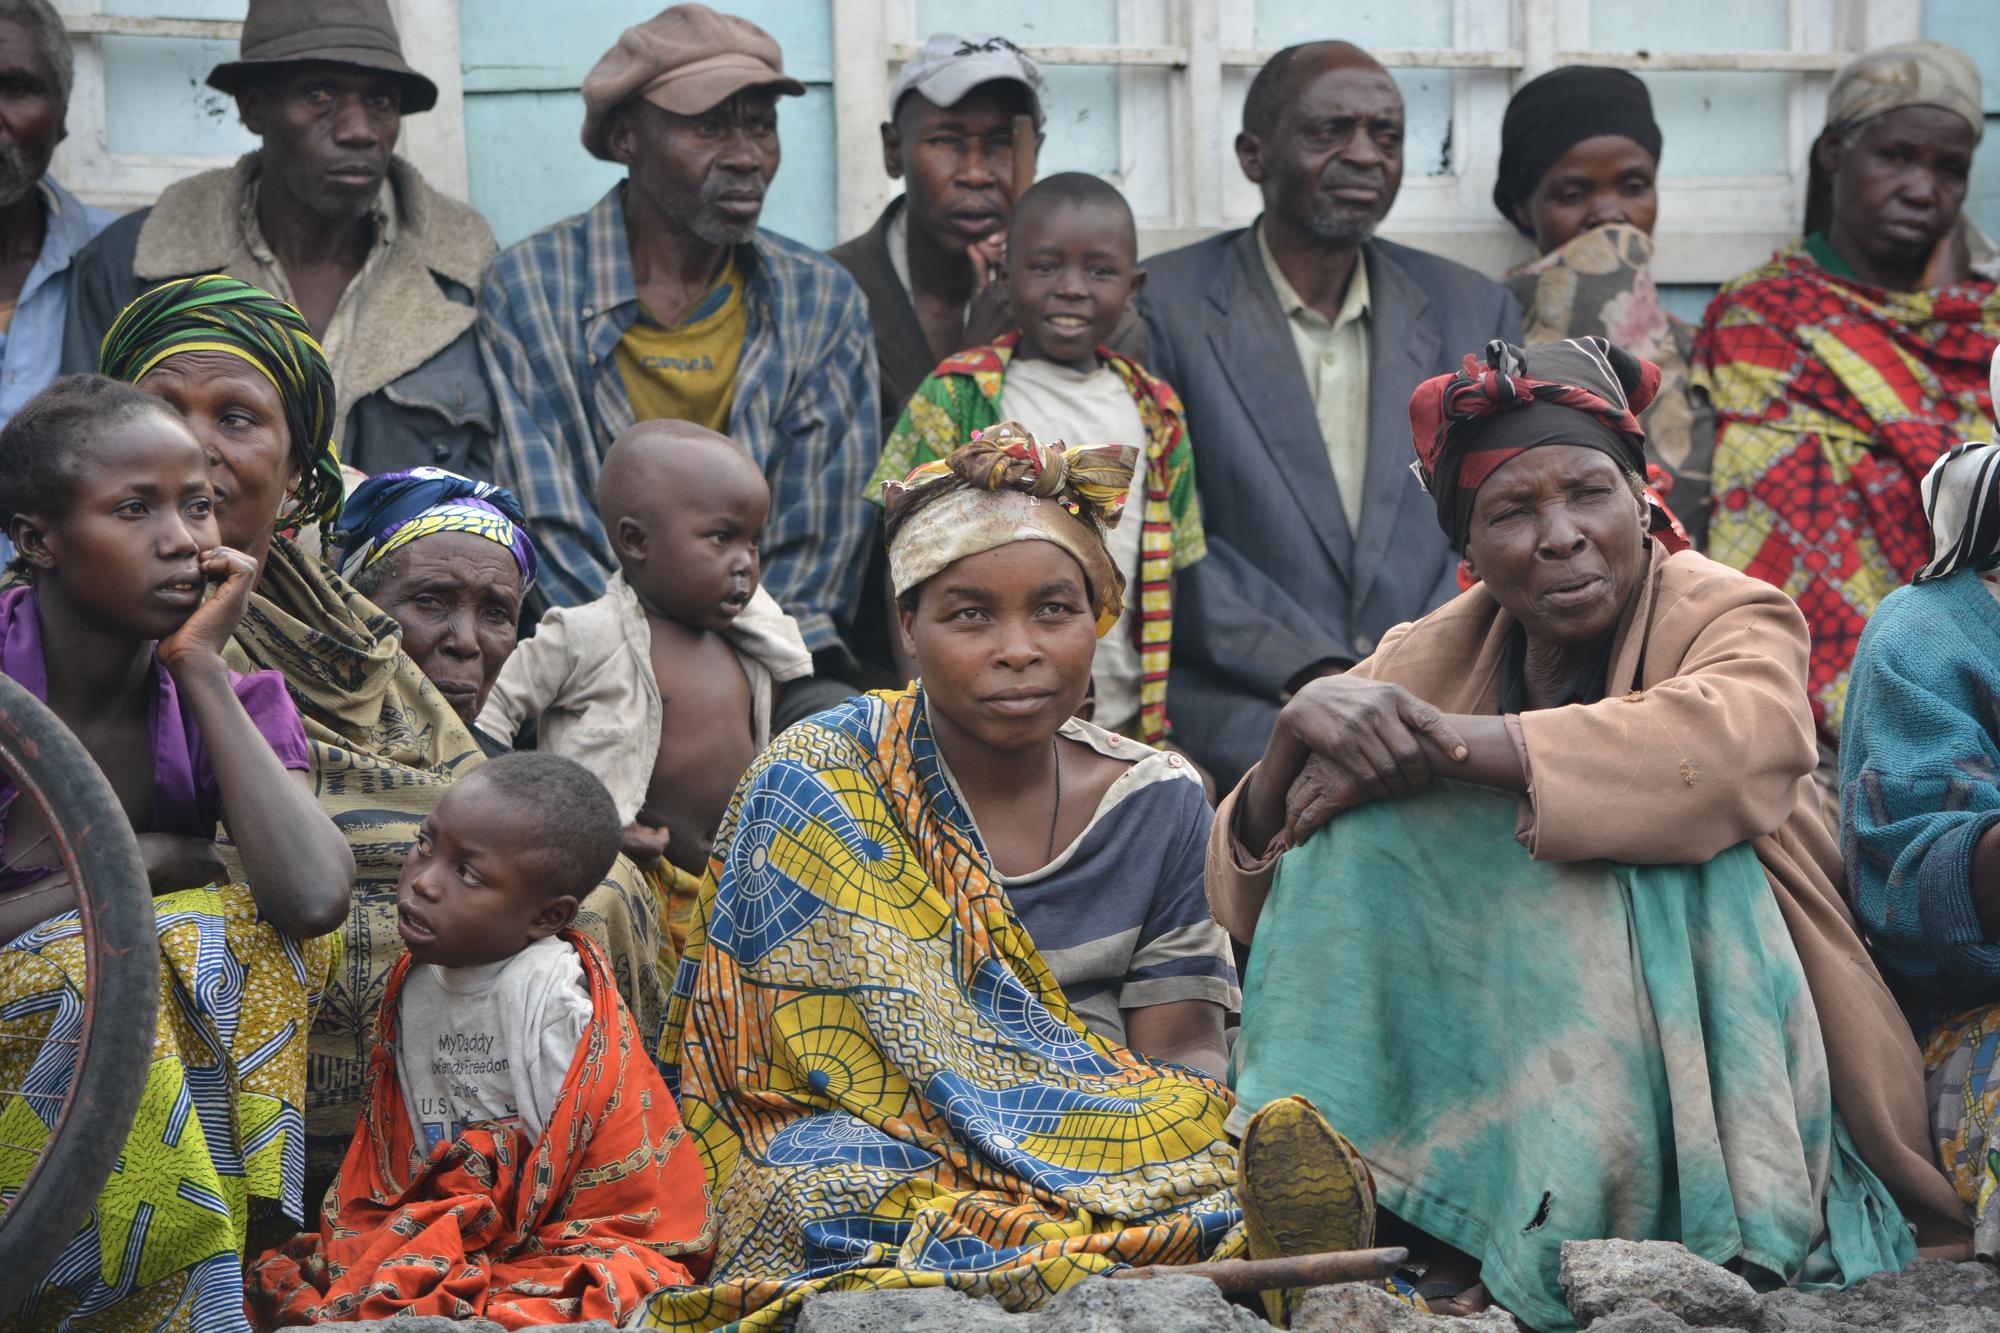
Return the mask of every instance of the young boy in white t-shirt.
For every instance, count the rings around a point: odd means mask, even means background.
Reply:
[[[490,1122],[517,1125],[534,1141],[544,1127],[594,1009],[577,949],[559,935],[575,918],[581,899],[602,880],[618,854],[623,827],[604,785],[578,764],[555,755],[532,752],[496,757],[450,787],[421,826],[398,884],[398,929],[414,960],[399,997],[396,1069],[421,1151],[455,1138],[469,1125]]]
[[[601,880],[618,853],[623,827],[608,791],[585,767],[552,753],[522,753],[491,759],[451,784],[421,827],[398,884],[398,928],[410,952],[390,973],[362,1116],[316,1228],[263,1255],[249,1270],[247,1296],[262,1328],[405,1314],[485,1317],[515,1328],[589,1319],[626,1324],[657,1289],[693,1281],[687,1262],[714,1244],[701,1158],[653,1061],[651,1034],[641,1034],[619,996],[602,950],[570,927],[581,898]]]

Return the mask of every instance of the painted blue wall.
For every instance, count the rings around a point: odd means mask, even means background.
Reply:
[[[586,155],[579,142],[581,78],[626,25],[653,12],[655,0],[569,0],[555,7],[538,0],[460,0],[470,193],[504,245],[593,203],[621,174]],[[209,68],[234,54],[229,44],[110,37],[106,42],[109,145],[118,152],[231,154],[253,146],[230,102],[202,84]],[[782,103],[783,162],[766,210],[767,225],[813,245],[833,244],[836,157],[831,90],[831,36],[828,0],[726,0],[725,7],[765,26],[782,44],[788,68],[810,87],[807,96]],[[1664,171],[1672,175],[1769,171],[1783,162],[1783,76],[1727,75],[1727,98],[1716,75],[1648,74],[1665,135]],[[1689,49],[1716,45],[1718,32],[1741,48],[1781,47],[1786,33],[1786,0],[1688,0],[1645,6],[1598,0],[1589,40],[1608,49]],[[1047,168],[1112,172],[1138,157],[1119,142],[1118,73],[1102,68],[1050,69]],[[1336,21],[1343,36],[1381,46],[1429,46],[1448,42],[1453,0],[1349,0]],[[1118,0],[1009,0],[1000,27],[1027,43],[1115,41]],[[1957,44],[1975,57],[1984,75],[1989,126],[2000,121],[2000,24],[1993,23],[1993,0],[1923,0],[1924,35]],[[1410,171],[1440,171],[1463,130],[1449,124],[1449,72],[1398,71],[1411,114]],[[1254,40],[1273,45],[1326,33],[1335,20],[1313,0],[1255,0]],[[984,32],[997,26],[994,8],[974,0],[916,0],[917,24],[926,31]],[[240,19],[246,0],[102,0],[107,13]],[[1989,142],[1977,159],[1970,212],[1990,236],[2000,237],[2000,142]],[[1669,294],[1684,311],[1700,306],[1703,288]],[[1162,182],[1132,183],[1135,195]]]
[[[1925,0],[1923,10],[1923,36],[1955,45],[1973,57],[1981,72],[1987,133],[1975,161],[1972,185],[1967,207],[1988,236],[2000,241],[2000,133],[2000,45],[2000,13],[1990,0]]]

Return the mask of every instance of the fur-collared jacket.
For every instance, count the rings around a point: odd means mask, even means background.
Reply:
[[[497,407],[473,338],[474,299],[483,270],[497,250],[489,226],[475,210],[432,189],[407,162],[393,158],[389,178],[397,203],[397,232],[374,274],[350,333],[338,390],[340,421],[337,437],[343,462],[369,475],[431,464],[475,476],[490,476]],[[118,219],[76,257],[61,360],[64,373],[96,370],[102,336],[129,301],[170,279],[220,272],[252,282],[259,281],[240,223],[240,205],[260,164],[254,151],[230,167],[205,172],[168,186],[155,205]]]

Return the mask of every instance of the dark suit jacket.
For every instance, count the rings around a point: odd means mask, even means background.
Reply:
[[[1364,248],[1370,287],[1369,451],[1359,533],[1350,530],[1292,337],[1262,262],[1254,229],[1241,229],[1153,258],[1140,305],[1149,334],[1150,369],[1173,385],[1184,403],[1210,555],[1180,575],[1170,695],[1177,739],[1227,786],[1263,752],[1284,685],[1304,668],[1326,660],[1348,665],[1370,654],[1385,630],[1433,610],[1456,592],[1454,556],[1409,465],[1413,455],[1407,405],[1416,386],[1497,338],[1521,341],[1519,304],[1505,289],[1456,263],[1382,240]]]

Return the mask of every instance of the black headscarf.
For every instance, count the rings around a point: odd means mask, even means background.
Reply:
[[[1575,65],[1555,69],[1523,85],[1510,101],[1503,120],[1501,157],[1492,199],[1503,216],[1525,234],[1530,233],[1515,216],[1515,209],[1532,194],[1547,170],[1580,141],[1603,135],[1619,135],[1633,140],[1658,159],[1663,142],[1645,83],[1628,71],[1603,67]]]

